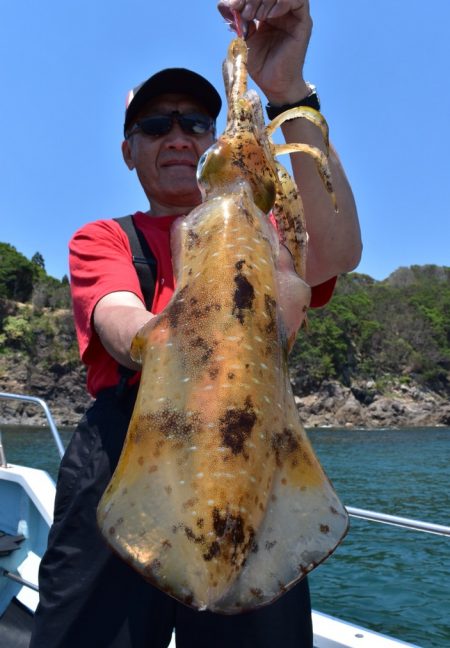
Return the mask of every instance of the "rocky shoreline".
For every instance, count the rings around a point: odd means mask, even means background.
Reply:
[[[327,307],[311,311],[308,330],[294,346],[290,356],[290,376],[300,417],[305,427],[385,428],[450,426],[450,359],[448,315],[450,268],[428,265],[400,268],[381,283],[359,273],[351,273],[340,278],[333,300]],[[85,370],[80,363],[67,284],[59,287],[47,282],[39,284],[28,302],[24,303],[0,296],[0,391],[20,393],[40,397],[47,402],[58,426],[74,427],[92,400],[85,391]],[[45,417],[34,407],[17,402],[0,400],[0,424],[45,424]],[[8,287],[4,283],[3,291],[6,296]]]
[[[295,398],[301,421],[306,428],[327,427],[368,428],[380,428],[450,426],[450,404],[447,398],[413,384],[395,384],[380,392],[373,381],[361,382],[348,387],[337,382],[328,381],[323,383],[317,392],[306,395],[296,394]],[[85,371],[80,365],[75,368],[55,363],[44,371],[40,368],[16,364],[12,356],[1,368],[0,391],[24,394],[40,397],[46,401],[58,427],[74,427],[92,400],[85,392]],[[0,424],[45,425],[45,417],[39,407],[15,401],[0,399]]]
[[[0,391],[37,397],[43,399],[48,405],[57,427],[72,427],[76,425],[84,412],[92,401],[85,389],[85,370],[80,364],[75,367],[65,364],[54,363],[45,369],[39,366],[21,362],[18,356],[11,355],[1,359],[0,366]],[[46,425],[46,418],[41,407],[37,405],[24,403],[19,401],[0,399],[0,425]]]
[[[450,426],[450,405],[449,400],[433,392],[409,385],[397,385],[382,393],[377,391],[374,384],[370,382],[350,387],[346,387],[336,382],[325,382],[317,393],[295,398],[301,419],[306,427],[321,427],[382,428]]]

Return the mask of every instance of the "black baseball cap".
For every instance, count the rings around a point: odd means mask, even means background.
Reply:
[[[222,102],[219,94],[212,84],[202,76],[195,72],[184,68],[167,68],[158,72],[129,92],[127,97],[124,127],[125,134],[139,112],[150,100],[163,94],[174,93],[185,94],[195,99],[207,110],[211,117],[215,120],[220,112]]]

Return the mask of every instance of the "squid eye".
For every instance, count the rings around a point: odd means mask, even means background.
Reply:
[[[205,162],[207,157],[207,152],[203,153],[199,159],[198,164],[198,168],[202,168]]]

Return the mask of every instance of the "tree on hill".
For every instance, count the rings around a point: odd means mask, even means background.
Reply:
[[[15,247],[7,243],[0,243],[0,296],[14,301],[25,302],[30,300],[33,289],[33,285],[36,273],[34,264],[23,255],[17,251]]]
[[[405,381],[414,380],[437,392],[450,393],[450,268],[431,266],[401,268],[384,282],[377,282],[366,276],[353,273],[340,277],[335,295],[326,307],[308,312],[308,327],[300,332],[291,355],[291,362],[293,378],[299,390],[308,393],[318,388],[324,380],[335,379],[348,386],[359,380],[373,380],[383,383],[391,377]]]
[[[30,302],[38,308],[48,307],[53,308],[70,308],[70,292],[67,277],[60,281],[48,275],[45,270],[45,262],[41,252],[36,252],[30,261],[11,245],[7,243],[0,243],[0,297],[19,302]]]
[[[45,271],[45,262],[43,257],[41,253],[37,251],[31,258],[31,262],[40,268]]]

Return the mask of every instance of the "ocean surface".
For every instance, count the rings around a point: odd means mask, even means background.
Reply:
[[[350,531],[333,556],[310,575],[313,607],[318,610],[421,646],[439,648],[450,647],[450,538],[396,528],[352,518]],[[345,505],[413,518],[450,526],[450,428],[358,430],[329,429],[309,430],[309,436],[322,464]],[[9,463],[22,463],[45,469],[55,477],[57,472],[58,456],[48,429],[3,426],[3,442]],[[62,430],[63,441],[67,444],[71,430]]]

